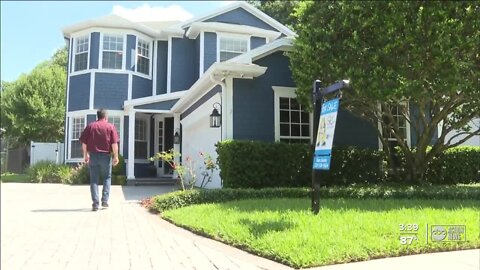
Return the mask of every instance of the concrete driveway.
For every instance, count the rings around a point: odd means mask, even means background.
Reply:
[[[113,185],[109,209],[91,212],[89,186],[72,186],[56,184],[37,184],[1,183],[1,269],[9,270],[34,269],[80,269],[85,270],[96,269],[135,270],[162,269],[197,269],[201,270],[236,269],[292,269],[285,266],[250,254],[206,238],[198,236],[172,225],[149,213],[138,204],[139,200],[146,197],[171,191],[172,187],[166,186],[122,187]],[[479,270],[480,250],[476,250],[419,255],[315,268],[329,270],[376,269],[434,269]]]

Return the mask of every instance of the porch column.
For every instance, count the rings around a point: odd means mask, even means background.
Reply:
[[[129,123],[128,144],[128,151],[127,172],[127,179],[132,180],[136,179],[135,178],[134,170],[135,154],[134,150],[135,148],[135,110],[131,109],[129,112]]]
[[[182,143],[182,140],[183,136],[180,131],[180,114],[178,113],[174,113],[174,135],[177,130],[179,132],[181,139],[180,143]],[[174,146],[173,148],[175,152],[180,152],[180,144],[174,144]],[[175,163],[179,163],[180,161],[180,157],[176,156],[174,161]],[[174,178],[178,177],[177,173],[175,171],[173,175]]]

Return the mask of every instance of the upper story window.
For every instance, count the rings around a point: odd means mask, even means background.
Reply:
[[[138,38],[137,45],[137,56],[136,71],[140,73],[142,73],[148,75],[150,74],[150,59],[151,55],[150,50],[150,43],[146,41],[139,39]]]
[[[105,34],[103,37],[102,60],[102,68],[107,69],[122,69],[123,65],[123,56],[124,52],[123,50],[124,44],[124,40],[123,36],[117,35],[113,35]]]
[[[88,60],[89,40],[89,35],[77,38],[76,39],[75,48],[74,71],[79,71],[84,70],[88,68]]]
[[[226,61],[232,58],[242,54],[248,51],[248,43],[247,39],[242,38],[224,37],[220,37],[219,56],[219,61],[221,62]]]

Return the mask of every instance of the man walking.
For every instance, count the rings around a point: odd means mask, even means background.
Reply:
[[[97,121],[88,124],[82,133],[80,139],[82,146],[84,161],[88,163],[90,174],[90,185],[91,197],[93,202],[92,207],[92,211],[97,211],[99,207],[99,203],[98,184],[101,176],[103,179],[103,186],[101,202],[102,202],[102,207],[108,207],[108,202],[110,190],[111,182],[112,162],[114,167],[119,163],[118,154],[118,147],[119,137],[114,125],[107,122],[107,112],[103,109],[99,109],[97,112]],[[113,154],[113,161],[112,158],[112,152]]]

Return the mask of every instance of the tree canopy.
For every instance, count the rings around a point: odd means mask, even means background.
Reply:
[[[2,114],[1,115],[1,127],[6,129],[5,136],[15,145],[25,145],[32,141],[51,142],[63,140],[64,128],[65,99],[66,85],[66,64],[67,60],[66,47],[57,51],[51,60],[43,62],[38,65],[28,74],[23,74],[14,82],[2,82],[1,101]]]
[[[394,1],[361,1],[357,2],[335,1],[303,2],[295,11],[297,36],[293,51],[289,54],[294,78],[298,86],[297,95],[303,104],[310,105],[311,86],[314,79],[319,79],[326,85],[341,79],[350,79],[352,87],[344,92],[343,107],[368,120],[376,127],[380,122],[382,126],[379,136],[384,146],[388,144],[383,133],[387,132],[394,135],[406,159],[405,178],[411,181],[417,181],[422,179],[426,163],[439,153],[466,140],[480,131],[476,130],[465,131],[466,138],[453,145],[444,140],[448,132],[464,128],[469,121],[480,116],[480,2]],[[416,138],[415,149],[405,141],[405,136],[389,108],[402,102],[407,105],[400,108],[403,120],[409,123]]]

